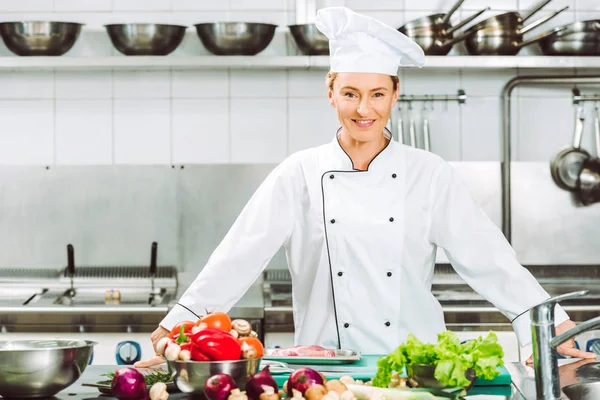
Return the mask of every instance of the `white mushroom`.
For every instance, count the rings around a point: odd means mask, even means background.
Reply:
[[[158,382],[153,385],[150,390],[149,393],[150,400],[165,400],[167,399],[169,395],[167,391],[167,387],[165,383],[162,382]]]

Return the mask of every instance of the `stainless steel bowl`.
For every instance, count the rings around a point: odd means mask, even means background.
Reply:
[[[265,49],[273,39],[277,25],[262,23],[234,22],[219,22],[217,23],[203,23],[195,25],[199,37],[205,47],[214,54],[219,55],[256,55]]]
[[[247,360],[214,362],[174,361],[167,361],[169,367],[173,372],[173,380],[179,389],[185,393],[203,393],[206,380],[212,376],[219,373],[224,373],[230,375],[234,380],[239,388],[243,389],[249,378],[256,373],[259,369],[261,359],[253,359]]]
[[[59,56],[64,54],[70,50],[76,41],[80,34],[83,24],[70,22],[40,21],[17,21],[13,22],[4,22],[0,23],[0,35],[10,51],[20,56]]]
[[[156,56],[167,55],[174,51],[180,44],[185,36],[186,26],[176,25],[144,23],[130,23],[126,24],[113,24],[105,25],[108,34],[114,46],[123,54],[132,56],[139,55]]]
[[[306,55],[329,55],[329,41],[327,37],[317,29],[316,24],[298,24],[298,25],[289,25],[290,32],[296,44],[302,53]]]
[[[97,343],[83,340],[21,340],[19,341],[0,341],[0,395],[4,398],[28,398],[51,397],[72,384],[79,378],[87,366],[92,354],[93,346]]]
[[[439,382],[434,376],[436,367],[434,365],[418,364],[412,364],[407,366],[407,371],[409,383],[416,388],[439,389],[438,390],[446,389],[447,387]],[[467,369],[465,376],[470,383],[470,385],[465,388],[468,391],[473,387],[476,380],[476,375],[474,369]]]

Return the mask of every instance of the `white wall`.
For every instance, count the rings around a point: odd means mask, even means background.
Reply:
[[[207,71],[74,71],[0,72],[0,164],[51,165],[102,164],[277,163],[293,151],[330,141],[337,126],[336,116],[325,100],[324,71],[227,70]],[[266,50],[257,56],[296,54],[296,49],[286,37],[286,26],[295,22],[295,0],[0,0],[0,21],[23,19],[66,20],[86,23],[82,36],[67,56],[120,55],[113,47],[102,27],[104,23],[149,21],[188,24],[226,20],[268,22],[280,25],[276,38]],[[450,161],[500,160],[500,90],[513,75],[533,72],[510,70],[484,71],[461,70],[433,71],[426,69],[401,73],[403,94],[453,94],[461,87],[468,95],[467,105],[435,104],[431,123],[433,151]],[[515,122],[514,158],[527,161],[547,161],[561,147],[570,143],[574,116],[568,88],[543,88],[539,89],[518,89],[516,99],[518,106]],[[453,0],[335,0],[328,4],[343,4],[397,26],[411,19],[448,10]],[[536,32],[577,20],[600,18],[600,0],[553,0],[537,17],[568,4],[571,8]],[[534,0],[466,0],[456,18],[489,5],[493,8],[486,15],[530,7]],[[184,42],[170,57],[208,54],[191,27]],[[589,124],[583,144],[591,146],[591,128]],[[0,56],[15,56],[1,43]],[[521,55],[540,52],[534,45],[522,51]],[[451,55],[464,52],[463,46],[456,46]],[[588,123],[592,105],[588,104]]]

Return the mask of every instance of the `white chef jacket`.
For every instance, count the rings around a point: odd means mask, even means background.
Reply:
[[[295,343],[356,350],[368,354],[386,354],[392,351],[412,333],[422,341],[436,342],[438,333],[446,330],[441,306],[431,292],[437,246],[442,247],[456,271],[470,286],[498,308],[511,321],[522,347],[531,342],[529,309],[550,297],[529,272],[519,264],[513,250],[501,232],[470,195],[466,185],[451,165],[432,153],[406,146],[392,140],[372,161],[366,171],[355,170],[351,160],[341,147],[336,136],[331,143],[293,154],[276,167],[256,191],[198,276],[160,324],[169,330],[178,322],[205,314],[205,310],[228,312],[255,281],[280,247],[284,246],[292,279]],[[556,323],[569,319],[561,308],[556,307]]]

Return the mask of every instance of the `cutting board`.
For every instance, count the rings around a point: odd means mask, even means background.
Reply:
[[[376,355],[364,355],[361,360],[350,364],[334,365],[290,365],[291,368],[310,367],[323,373],[327,378],[335,379],[345,375],[350,375],[356,380],[368,381],[374,376],[377,370],[377,360],[382,356]],[[512,383],[511,377],[505,367],[500,367],[497,371],[501,374],[492,380],[477,379],[474,386],[506,386]],[[288,379],[289,373],[273,375],[279,386],[282,387],[283,383]]]

